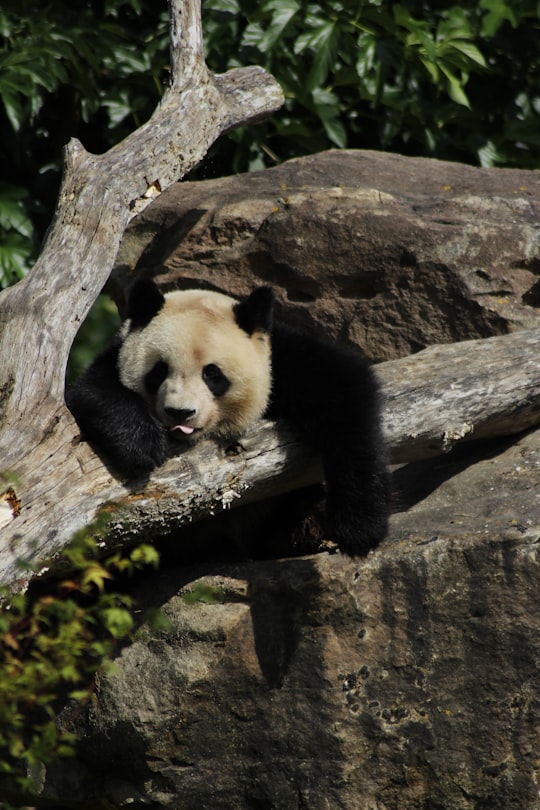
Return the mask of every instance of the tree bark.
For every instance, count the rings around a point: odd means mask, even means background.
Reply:
[[[80,528],[95,524],[105,550],[166,533],[219,511],[322,480],[322,472],[318,458],[300,443],[284,426],[264,421],[254,426],[232,453],[208,441],[172,458],[150,478],[129,482],[118,480],[85,443],[78,443],[68,419],[51,426],[51,434],[32,452],[32,489],[13,484],[4,504],[0,566],[2,581],[22,587],[31,575],[17,566],[22,555],[41,565],[38,573],[54,566],[54,558]],[[384,400],[384,425],[392,462],[406,462],[448,452],[456,443],[489,436],[513,435],[540,422],[540,330],[529,330],[507,336],[433,347],[411,357],[378,365]],[[15,499],[21,501],[19,515],[14,507]],[[30,479],[28,465],[23,472]]]
[[[398,360],[384,362],[377,366],[385,397],[385,430],[393,463],[415,461],[448,452],[457,442],[516,434],[540,423],[540,330],[533,329],[520,331],[509,335],[431,347],[417,354]]]
[[[104,550],[162,534],[215,512],[322,479],[319,461],[282,426],[256,424],[233,454],[208,442],[172,458],[148,480],[120,481],[79,437],[78,429],[64,405],[64,374],[71,343],[90,306],[108,278],[126,223],[158,194],[196,164],[219,134],[241,123],[255,120],[279,108],[283,95],[274,80],[258,67],[239,70],[217,77],[211,75],[203,62],[198,2],[170,0],[173,82],[150,121],[103,156],[90,155],[74,140],[66,148],[64,176],[57,211],[42,253],[29,277],[0,295],[0,504],[0,582],[22,589],[33,576],[55,569],[57,556],[78,530],[93,526]],[[459,440],[518,432],[539,422],[540,398],[539,332],[531,331],[493,339],[432,348],[418,355],[378,366],[385,398],[384,421],[392,460],[403,462],[447,451]],[[21,568],[21,560],[31,562],[33,571]]]

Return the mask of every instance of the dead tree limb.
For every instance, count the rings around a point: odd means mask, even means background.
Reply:
[[[284,428],[264,421],[253,428],[233,455],[208,442],[171,459],[149,479],[127,483],[118,481],[84,443],[73,444],[71,432],[63,439],[57,426],[55,455],[36,453],[36,476],[47,483],[38,493],[29,492],[18,517],[13,517],[12,505],[6,501],[4,514],[8,521],[2,535],[8,539],[0,558],[3,582],[25,584],[16,562],[23,552],[46,566],[54,565],[54,555],[67,543],[76,531],[105,514],[109,520],[102,544],[108,549],[165,533],[222,510],[322,480],[322,471],[317,459]],[[408,358],[379,365],[378,370],[386,402],[384,420],[392,461],[401,462],[424,458],[450,450],[455,443],[483,437],[514,434],[540,422],[540,330],[519,332],[508,336],[435,347]],[[48,520],[38,499],[47,498]]]
[[[2,536],[1,556],[13,579],[12,562],[17,556],[51,556],[51,538],[63,535],[67,512],[78,507],[71,497],[82,471],[72,449],[78,432],[64,405],[64,375],[71,344],[87,312],[108,278],[123,233],[130,219],[143,209],[153,198],[197,164],[220,134],[238,125],[258,120],[280,108],[283,101],[282,91],[274,79],[259,67],[240,69],[214,77],[204,64],[199,0],[170,0],[172,79],[150,121],[104,155],[91,155],[74,139],[65,149],[63,180],[56,213],[38,262],[25,280],[0,293],[0,473],[7,493],[11,481],[18,493],[12,500],[18,528],[10,526]]]
[[[399,360],[382,363],[377,367],[385,395],[385,429],[392,459],[396,463],[418,460],[448,452],[457,442],[516,434],[540,423],[540,331],[525,330],[505,336],[431,347],[417,354]]]

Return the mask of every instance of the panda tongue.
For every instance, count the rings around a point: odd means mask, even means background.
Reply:
[[[189,435],[193,433],[194,432],[194,428],[190,426],[186,425],[175,425],[170,428],[171,431],[175,431],[179,430],[183,433],[187,435]]]

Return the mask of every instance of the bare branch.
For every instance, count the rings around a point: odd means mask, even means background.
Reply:
[[[189,84],[199,84],[206,67],[204,61],[200,0],[190,0],[186,2],[179,0],[170,0],[169,5],[171,56],[172,85],[177,90],[182,91]]]
[[[16,518],[9,505],[4,509],[3,552],[0,556],[0,580],[23,585],[29,575],[18,570],[17,559],[26,556],[54,569],[54,555],[69,542],[75,532],[105,514],[111,519],[103,542],[104,550],[164,533],[226,509],[322,480],[323,475],[318,459],[283,427],[266,422],[258,424],[241,441],[237,454],[229,455],[209,441],[171,459],[148,480],[118,482],[86,444],[74,443],[73,433],[60,425],[50,426],[55,438],[53,455],[46,441],[32,453],[32,469],[26,473],[33,484],[22,493],[17,484],[12,486],[23,507]],[[478,438],[511,434],[536,425],[540,420],[540,330],[532,330],[507,336],[434,347],[411,357],[378,365],[385,401],[384,423],[393,462],[411,461],[449,451],[454,444]]]
[[[396,463],[421,459],[448,452],[457,443],[476,439],[516,434],[540,423],[540,331],[526,330],[505,336],[431,347],[417,354],[399,360],[382,363],[377,367],[386,398],[384,424],[392,459]]]
[[[24,281],[0,294],[0,367],[3,373],[0,382],[0,455],[4,466],[12,466],[22,453],[35,443],[52,418],[62,418],[64,374],[73,338],[109,275],[123,233],[130,219],[166,188],[196,165],[221,133],[240,124],[255,120],[280,108],[284,97],[274,78],[256,68],[236,70],[215,81],[202,60],[202,39],[198,0],[171,0],[173,81],[149,122],[104,155],[91,155],[75,140],[66,147],[64,173],[57,210],[42,252],[32,272]]]

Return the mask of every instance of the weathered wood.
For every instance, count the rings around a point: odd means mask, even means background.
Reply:
[[[515,434],[540,423],[540,330],[523,330],[506,336],[431,347],[417,354],[399,360],[382,363],[377,368],[385,396],[385,430],[393,462],[413,461],[447,452],[457,443],[466,440]]]
[[[219,511],[323,479],[319,461],[283,427],[264,422],[254,427],[232,455],[208,442],[171,459],[148,479],[125,484],[115,478],[85,443],[74,443],[72,430],[53,425],[55,453],[45,445],[35,448],[32,487],[20,489],[15,481],[13,491],[21,500],[21,513],[15,518],[9,501],[5,502],[2,538],[5,542],[0,559],[0,578],[5,582],[24,584],[29,574],[18,569],[16,560],[27,556],[44,567],[54,565],[54,555],[69,542],[75,531],[95,521],[99,515],[108,515],[109,523],[102,542],[106,549],[148,537],[154,537]],[[540,331],[536,330],[476,341],[433,347],[414,356],[378,365],[385,400],[384,423],[392,462],[405,462],[449,451],[454,444],[478,438],[513,434],[540,423]]]

